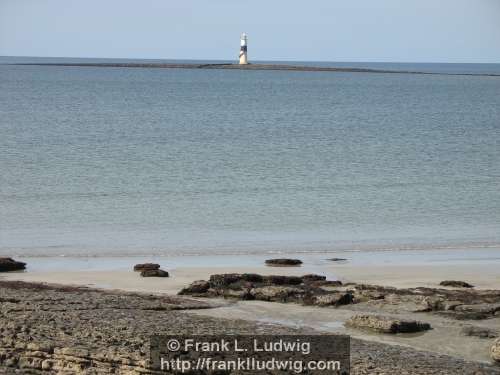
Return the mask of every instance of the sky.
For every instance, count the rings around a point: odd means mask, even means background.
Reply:
[[[500,0],[245,0],[0,0],[0,56],[97,57],[167,59],[235,60],[239,52],[239,35],[245,31],[249,37],[249,60],[328,61],[466,62],[483,62],[500,63]]]

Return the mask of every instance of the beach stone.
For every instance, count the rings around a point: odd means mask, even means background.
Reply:
[[[490,351],[491,353],[491,357],[495,362],[500,363],[500,338],[499,338],[497,339],[496,339],[492,346]]]
[[[401,320],[401,319],[377,315],[355,315],[348,320],[345,324],[346,326],[356,328],[367,329],[382,333],[388,333],[392,334],[397,333],[408,333],[424,331],[431,329],[430,324],[412,320]]]
[[[320,295],[315,295],[311,297],[310,303],[314,305],[321,306],[337,306],[351,304],[353,301],[353,294],[346,292],[339,292],[337,293],[331,293]]]
[[[318,281],[324,281],[326,280],[326,276],[314,274],[309,274],[302,276],[302,282],[305,283],[310,283]]]
[[[304,293],[302,289],[297,288],[288,286],[263,286],[265,287],[254,288],[250,290],[250,294],[254,299],[259,300],[266,301],[285,302],[296,301],[302,298]]]
[[[159,269],[153,269],[149,270],[143,270],[140,274],[141,277],[169,277],[169,273],[166,271]]]
[[[276,259],[269,259],[265,261],[265,264],[271,266],[298,266],[302,264],[302,261],[298,259],[280,258]]]
[[[469,325],[462,327],[461,332],[462,334],[468,336],[472,336],[482,338],[494,338],[498,337],[498,332],[492,329],[484,327],[480,327]]]
[[[439,283],[442,286],[452,287],[463,288],[473,288],[474,286],[468,283],[463,281],[450,280],[446,280]]]
[[[140,271],[153,270],[157,270],[161,267],[160,266],[159,264],[149,263],[145,263],[143,264],[136,264],[134,267],[134,271]]]
[[[7,257],[0,257],[0,272],[16,271],[20,270],[24,270],[26,267],[26,263],[22,262],[16,261],[14,259]]]
[[[210,283],[208,281],[202,280],[198,280],[193,282],[188,286],[182,289],[178,294],[181,295],[204,294],[208,291],[210,287]]]

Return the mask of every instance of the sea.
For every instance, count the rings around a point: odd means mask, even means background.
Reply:
[[[327,72],[77,67],[18,65],[14,63],[101,62],[194,62],[188,61],[0,57],[0,256],[53,257],[197,256],[206,260],[214,255],[307,254],[385,250],[394,252],[458,248],[468,250],[500,247],[500,75],[500,64],[446,64],[289,62],[296,65],[353,67],[443,73],[438,75]]]

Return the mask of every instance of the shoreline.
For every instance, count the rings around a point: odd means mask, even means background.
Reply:
[[[500,268],[500,247],[490,247],[473,249],[457,248],[414,250],[349,251],[337,252],[298,253],[293,251],[268,254],[201,255],[175,255],[153,256],[147,255],[123,256],[51,256],[35,257],[18,255],[14,253],[5,254],[27,263],[27,270],[18,277],[28,277],[45,273],[54,275],[62,271],[75,272],[103,272],[128,271],[137,263],[151,262],[161,264],[168,271],[180,270],[183,272],[209,270],[229,271],[233,269],[252,269],[265,272],[271,268],[263,266],[266,259],[274,257],[298,258],[303,261],[302,266],[296,269],[300,273],[320,273],[332,278],[363,280],[369,283],[383,283],[384,279],[401,286],[426,285],[426,281],[437,282],[432,276],[437,274],[448,275],[453,279],[467,276],[471,278],[470,282],[478,282],[478,287],[500,287],[500,276],[495,278],[494,267]],[[291,272],[291,269],[281,269],[273,268],[274,272]],[[333,258],[346,259],[340,262],[329,260]],[[484,273],[490,269],[494,271]],[[400,275],[399,279],[393,275]]]
[[[307,66],[303,65],[273,64],[251,64],[243,65],[227,63],[210,63],[206,64],[186,63],[12,63],[4,65],[27,66],[84,67],[107,68],[146,68],[175,69],[214,69],[237,70],[297,71],[306,72],[326,72],[349,73],[397,74],[428,75],[461,76],[496,77],[500,77],[500,74],[490,73],[456,73],[434,72],[394,70],[362,68],[332,67]]]
[[[339,280],[346,284],[352,282],[400,288],[414,288],[418,287],[437,288],[442,280],[464,280],[473,284],[477,290],[500,289],[500,276],[498,272],[500,262],[481,263],[474,265],[447,264],[421,265],[371,265],[359,266],[334,262],[328,265],[318,266],[305,265],[297,267],[239,266],[171,267],[167,262],[161,262],[161,268],[169,272],[172,276],[166,279],[160,278],[140,278],[138,274],[131,271],[134,260],[128,268],[122,267],[118,269],[95,269],[30,271],[12,272],[0,274],[0,280],[32,282],[38,283],[61,284],[139,292],[153,292],[171,294],[175,294],[191,282],[201,279],[207,279],[212,274],[237,273],[255,273],[265,275],[276,275],[299,276],[313,273],[325,275],[328,280]]]

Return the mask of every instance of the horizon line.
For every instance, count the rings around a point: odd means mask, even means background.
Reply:
[[[252,59],[253,62],[307,62],[330,63],[385,63],[408,64],[480,64],[491,65],[500,64],[500,61],[496,62],[484,61],[479,62],[469,61],[418,61],[384,60],[351,60],[347,59],[335,60],[312,60],[290,59],[259,59]],[[157,60],[180,61],[221,61],[226,62],[239,60],[236,58],[229,59],[189,58],[171,58],[127,57],[92,57],[70,56],[43,56],[21,55],[0,55],[0,58],[41,58],[52,59],[56,58],[63,59],[96,59],[135,60]]]

